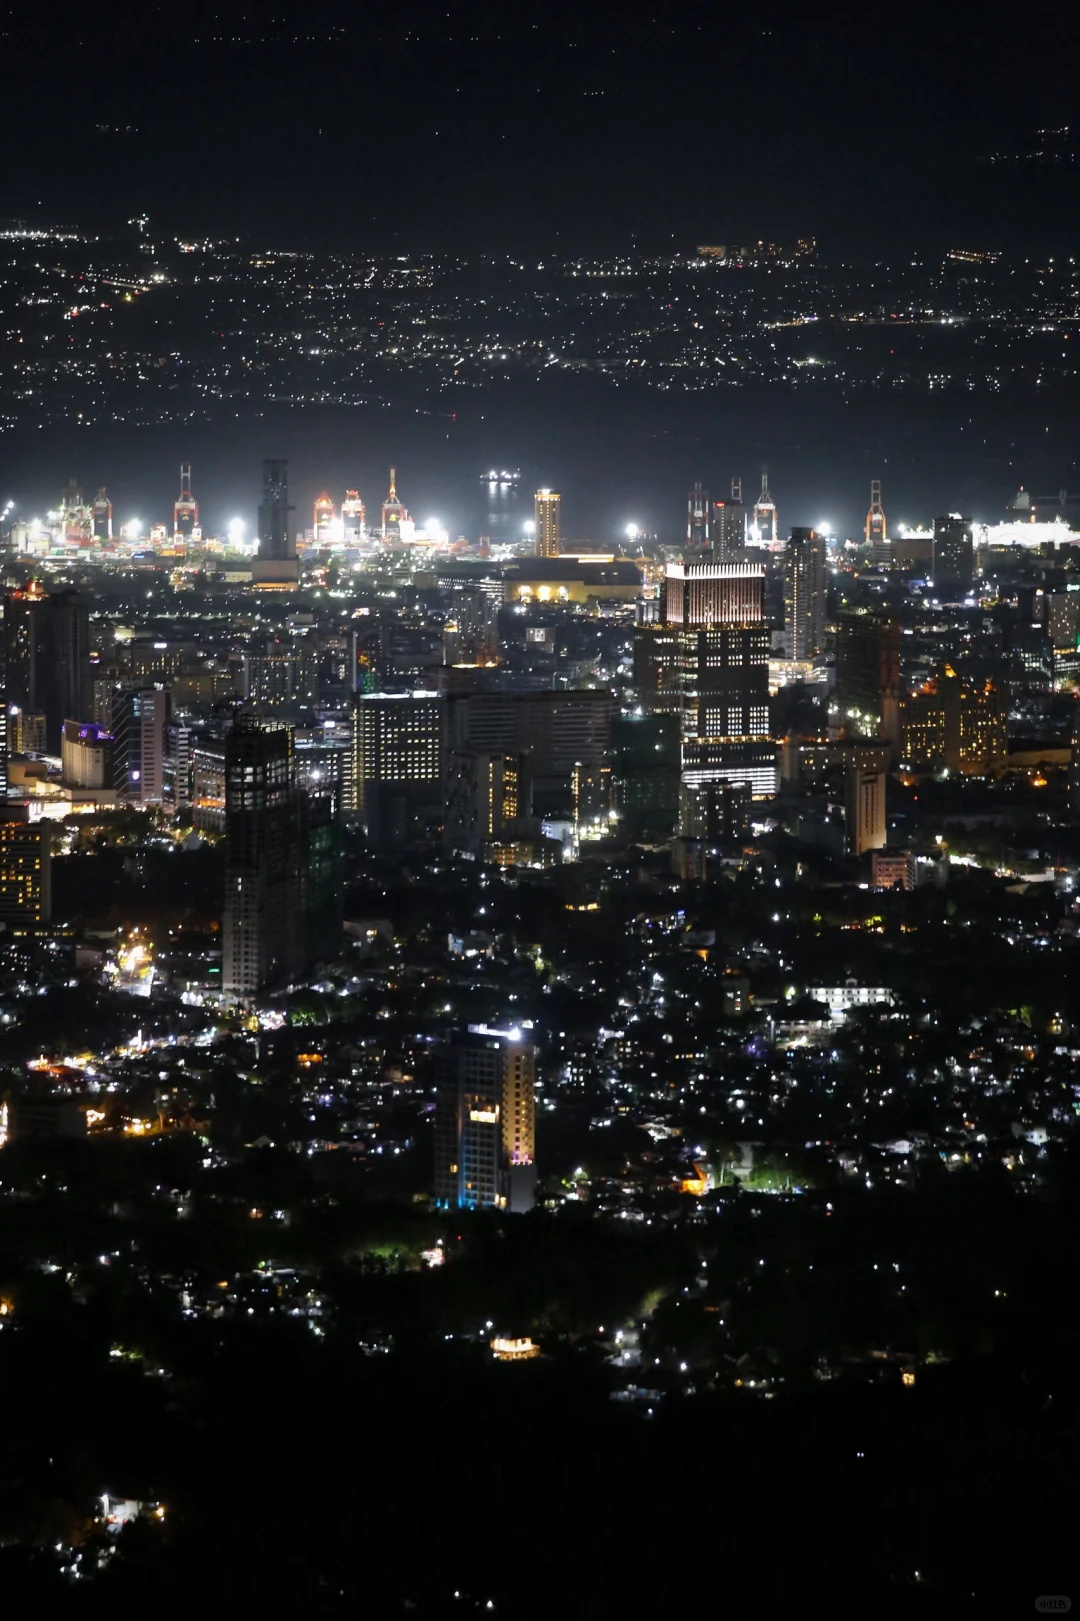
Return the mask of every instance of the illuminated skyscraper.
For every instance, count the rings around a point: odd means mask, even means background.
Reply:
[[[749,563],[688,562],[669,566],[664,584],[664,622],[670,626],[707,626],[717,623],[757,623],[763,618],[763,571],[761,565]]]
[[[771,549],[776,545],[778,534],[777,511],[768,486],[768,465],[762,467],[762,476],[761,491],[753,510],[753,531],[755,540],[758,545]]]
[[[535,526],[535,555],[542,558],[557,558],[560,552],[560,520],[561,494],[546,487],[536,491],[534,502]]]
[[[51,825],[46,819],[30,823],[28,807],[24,804],[0,805],[0,922],[14,928],[33,928],[49,921],[51,914]]]
[[[746,510],[742,500],[742,480],[734,477],[731,482],[731,496],[729,500],[716,502],[713,509],[712,528],[712,543],[714,555],[719,562],[739,562],[744,560],[746,543]]]
[[[1006,760],[1008,745],[1007,706],[1003,696],[990,681],[976,681],[960,676],[949,664],[944,664],[918,691],[905,696],[900,705],[901,759],[918,767],[941,766],[966,774],[991,773]]]
[[[114,698],[112,712],[114,786],[127,801],[141,805],[157,805],[162,803],[164,792],[165,730],[170,711],[169,693],[164,687],[120,691]]]
[[[436,1202],[444,1208],[474,1209],[495,1208],[517,1213],[532,1209],[535,1189],[535,1049],[516,1029],[503,1031],[477,1025],[442,1048],[436,1055]]]
[[[638,627],[635,634],[635,674],[641,706],[651,713],[672,713],[682,717],[682,783],[695,787],[707,781],[745,782],[756,797],[776,792],[776,751],[769,734],[768,673],[771,633],[763,615],[764,568],[757,564],[673,564],[665,581],[665,621]]]
[[[394,541],[400,538],[402,526],[408,515],[403,505],[398,499],[396,489],[396,468],[390,467],[390,482],[388,495],[382,506],[382,540],[387,541]]]
[[[697,480],[688,497],[686,543],[687,551],[700,552],[709,548],[710,542],[710,510],[708,493]]]
[[[811,659],[824,651],[827,590],[826,542],[823,534],[808,528],[793,528],[783,558],[784,606],[784,645],[786,658],[802,660]]]
[[[886,773],[879,769],[869,769],[859,764],[850,764],[847,770],[845,788],[845,819],[848,853],[858,858],[869,851],[884,848],[887,842],[886,809]]]
[[[360,693],[354,699],[353,755],[351,777],[355,809],[373,846],[384,847],[400,844],[438,826],[442,797],[442,753],[443,701],[435,692],[391,693]]]

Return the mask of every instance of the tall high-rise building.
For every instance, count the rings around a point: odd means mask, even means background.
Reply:
[[[0,806],[0,923],[15,928],[35,928],[51,919],[51,823],[45,819],[30,823],[28,805],[11,803]]]
[[[497,842],[511,836],[518,818],[529,813],[527,757],[519,754],[477,749],[458,749],[448,752],[445,777],[445,796],[444,841],[449,847],[479,854],[487,844]]]
[[[731,480],[731,499],[716,502],[713,509],[712,528],[712,544],[715,557],[719,562],[740,562],[745,560],[746,538],[746,509],[742,499],[742,480],[736,477]]]
[[[664,623],[670,626],[701,627],[721,623],[757,623],[763,619],[763,571],[760,564],[708,562],[672,564],[667,569],[664,586]]]
[[[52,825],[46,820],[31,822],[27,804],[6,804],[0,807],[0,923],[15,929],[33,929],[52,918]]]
[[[295,541],[291,520],[292,509],[288,500],[287,461],[268,459],[263,462],[263,498],[259,510],[259,559],[265,561],[286,561],[295,558]]]
[[[158,805],[164,801],[165,732],[170,713],[170,693],[163,687],[123,689],[115,695],[113,703],[113,785],[123,798],[137,805]]]
[[[338,827],[338,786],[333,780],[321,785],[299,782],[292,728],[263,726],[250,714],[241,712],[224,742],[224,819],[226,846],[223,985],[227,993],[244,998],[303,974],[318,959],[338,951],[341,896],[340,838]]]
[[[961,514],[952,513],[935,518],[933,545],[933,579],[935,591],[940,595],[966,595],[972,588],[974,577],[974,551],[972,525]]]
[[[518,1213],[532,1209],[535,1193],[535,1048],[515,1029],[504,1032],[477,1025],[465,1035],[458,1035],[436,1053],[436,1113],[435,1118],[436,1200],[443,1208],[460,1209],[496,1208]]]
[[[394,541],[400,538],[403,524],[409,515],[398,498],[396,488],[396,469],[391,466],[388,496],[382,505],[381,520],[381,533],[383,541]]]
[[[75,590],[47,593],[36,580],[24,588],[9,592],[5,601],[4,626],[7,702],[27,712],[45,714],[47,751],[59,756],[64,722],[68,719],[86,720],[90,704],[89,625],[87,605]]]
[[[266,636],[254,641],[243,657],[244,695],[257,709],[308,706],[315,704],[318,698],[317,659],[314,647],[309,640],[285,632],[276,636]]]
[[[177,719],[168,720],[165,729],[163,771],[163,804],[170,812],[192,804],[192,755],[193,735],[189,725]]]
[[[82,722],[69,720],[64,723],[61,747],[62,781],[66,786],[82,788],[114,788],[114,740],[110,729],[95,722]]]
[[[792,528],[783,558],[784,618],[784,648],[786,658],[800,660],[811,659],[824,651],[827,595],[826,541],[824,535],[810,528]]]
[[[848,733],[855,736],[896,740],[896,725],[900,678],[900,623],[896,618],[862,609],[846,609],[837,615],[835,700],[838,724]]]
[[[280,459],[265,459],[263,465],[263,495],[258,514],[258,554],[252,565],[252,583],[264,589],[295,589],[299,579],[299,564],[291,515],[293,511],[288,498],[287,461]]]
[[[252,995],[268,985],[288,980],[300,965],[300,935],[296,917],[299,894],[299,822],[293,758],[293,734],[289,728],[265,729],[246,716],[239,716],[225,743],[226,892],[223,925],[223,985],[226,992],[242,997]]]
[[[174,534],[185,540],[191,540],[199,522],[199,509],[192,492],[192,474],[191,463],[182,463],[180,470],[180,490],[178,499],[174,504]]]
[[[28,713],[13,705],[4,711],[0,724],[6,723],[8,753],[38,755],[46,752],[46,728],[44,715]]]
[[[572,815],[574,768],[600,766],[607,754],[616,702],[608,689],[582,689],[565,691],[472,691],[447,697],[446,747],[522,756],[527,760],[531,815]]]
[[[761,491],[753,509],[753,533],[756,544],[771,550],[775,547],[778,539],[777,509],[768,486],[768,468],[766,464],[762,469]]]
[[[538,490],[534,497],[535,556],[548,559],[558,557],[560,553],[560,524],[561,494],[546,487]]]
[[[917,767],[943,767],[966,774],[991,773],[1005,761],[1008,747],[1007,706],[1004,698],[991,681],[973,680],[960,675],[946,663],[918,691],[903,697],[900,708],[901,758]]]
[[[9,776],[8,767],[10,754],[13,750],[9,729],[12,719],[19,716],[21,712],[16,705],[9,704],[7,696],[6,669],[6,647],[3,624],[0,622],[0,807],[7,798]]]
[[[695,786],[707,781],[747,782],[756,797],[776,792],[776,751],[769,732],[768,673],[771,634],[764,617],[764,567],[758,564],[708,564],[670,566],[664,592],[665,618],[659,624],[638,626],[635,636],[635,669],[641,704],[648,712],[679,714],[682,726],[681,775],[683,783]]]
[[[355,697],[351,777],[354,802],[349,808],[357,813],[372,845],[387,848],[420,837],[437,826],[442,800],[443,699],[434,692],[388,693],[357,693]]]
[[[848,854],[858,857],[872,850],[884,848],[887,842],[886,811],[886,773],[879,769],[870,769],[858,763],[851,763],[847,768],[845,787],[845,818]]]
[[[710,517],[709,494],[697,480],[688,496],[686,541],[687,551],[700,552],[710,547]]]

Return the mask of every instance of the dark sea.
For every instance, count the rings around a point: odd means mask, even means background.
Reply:
[[[831,388],[793,393],[747,389],[682,395],[617,387],[603,379],[585,378],[560,384],[524,383],[495,392],[464,391],[415,406],[339,408],[274,407],[260,416],[149,426],[64,426],[0,436],[0,507],[11,497],[26,517],[53,506],[72,475],[89,495],[106,486],[117,525],[138,517],[144,526],[170,520],[182,461],[191,461],[204,529],[221,534],[236,516],[254,533],[263,457],[286,457],[298,530],[310,525],[313,500],[324,489],[339,503],[346,488],[359,489],[372,520],[386,494],[390,465],[396,466],[398,495],[420,525],[435,518],[455,536],[519,539],[540,484],[562,491],[564,541],[613,546],[631,523],[673,542],[680,539],[689,487],[699,478],[715,499],[727,496],[732,475],[741,475],[748,504],[754,499],[765,462],[782,533],[795,524],[823,525],[844,536],[861,534],[872,476],[880,478],[890,527],[929,521],[940,511],[959,510],[978,521],[995,521],[1021,484],[1043,498],[1080,487],[1080,402],[1063,395],[975,395],[957,389],[932,395],[864,392],[843,399]],[[484,473],[520,469],[517,489],[491,489]]]

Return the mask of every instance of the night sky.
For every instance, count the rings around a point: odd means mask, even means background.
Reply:
[[[696,5],[639,7],[284,4],[245,7],[110,4],[0,8],[0,50],[5,68],[0,120],[5,151],[16,155],[0,176],[0,213],[105,230],[141,209],[177,233],[249,231],[279,246],[297,243],[375,251],[649,251],[704,242],[816,235],[827,251],[871,257],[912,247],[932,251],[957,240],[1007,249],[1074,246],[1078,165],[1039,163],[1036,128],[1069,122],[1068,10],[1036,5],[973,35],[958,9],[905,17],[784,20],[767,9]],[[1019,154],[1015,165],[986,162],[993,154]]]

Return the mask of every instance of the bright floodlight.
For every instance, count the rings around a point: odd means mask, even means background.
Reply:
[[[237,542],[242,538],[245,525],[243,519],[236,517],[229,522],[228,533],[230,540]]]
[[[640,532],[639,527],[633,522],[626,524],[626,534],[629,539],[633,540],[637,538]]]
[[[523,526],[525,533],[534,535],[536,527],[534,520],[527,520]]]

